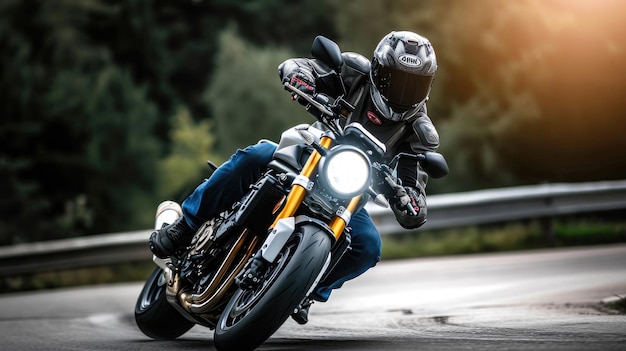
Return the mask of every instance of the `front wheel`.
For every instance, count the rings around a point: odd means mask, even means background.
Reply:
[[[226,307],[216,327],[214,335],[214,343],[216,348],[221,351],[230,351],[253,350],[270,337],[285,321],[304,298],[316,281],[321,275],[330,258],[331,240],[327,233],[315,225],[306,225],[296,229],[271,267],[266,279],[259,287],[249,290],[238,289]]]
[[[138,298],[135,308],[135,317],[136,323],[140,330],[146,335],[157,340],[172,340],[182,335],[194,326],[194,323],[185,318],[171,305],[167,301],[165,292],[166,288],[166,282],[163,276],[163,270],[157,267],[152,273],[146,282]]]

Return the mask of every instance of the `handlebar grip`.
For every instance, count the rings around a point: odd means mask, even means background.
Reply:
[[[410,201],[406,206],[407,210],[412,216],[416,216],[417,214],[417,213],[411,203]]]

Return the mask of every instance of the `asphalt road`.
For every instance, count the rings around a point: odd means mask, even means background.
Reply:
[[[329,303],[317,303],[312,306],[309,325],[301,326],[290,320],[258,350],[610,350],[626,350],[626,315],[616,314],[599,303],[605,298],[626,294],[626,244],[600,247],[416,259],[382,263],[334,293]],[[176,341],[158,342],[145,337],[135,326],[132,313],[135,300],[141,288],[141,283],[0,295],[0,350],[212,350],[212,332],[205,328],[196,327]]]

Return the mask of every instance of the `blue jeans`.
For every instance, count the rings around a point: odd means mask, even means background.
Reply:
[[[195,230],[206,221],[226,210],[246,193],[251,185],[260,177],[266,166],[271,160],[276,146],[270,143],[259,143],[238,151],[226,162],[222,165],[207,179],[198,186],[190,196],[185,199],[182,205],[183,213],[187,223]],[[311,297],[318,301],[327,301],[333,289],[339,289],[345,281],[355,278],[374,266],[380,259],[382,245],[379,233],[371,218],[364,208],[353,215],[348,225],[352,228],[352,240],[351,249],[346,253],[327,278],[322,281]]]

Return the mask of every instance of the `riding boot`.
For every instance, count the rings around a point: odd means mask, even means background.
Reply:
[[[153,232],[151,235],[149,240],[150,244],[150,249],[158,258],[165,258],[171,256],[178,248],[186,246],[191,242],[194,232],[185,221],[184,217],[181,217],[173,223]]]

